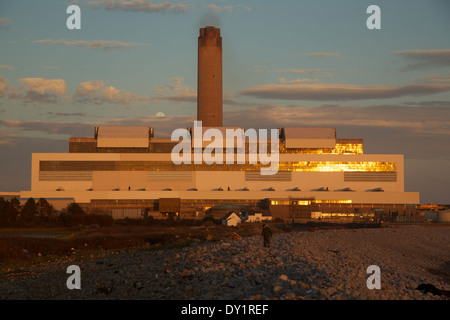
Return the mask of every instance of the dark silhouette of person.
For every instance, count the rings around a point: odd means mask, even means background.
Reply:
[[[263,224],[262,227],[262,232],[261,234],[263,238],[263,241],[264,247],[270,247],[271,240],[272,236],[272,230],[265,224]]]

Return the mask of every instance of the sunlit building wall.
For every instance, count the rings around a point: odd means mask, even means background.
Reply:
[[[71,198],[87,206],[100,206],[105,209],[115,206],[130,206],[147,208],[162,198],[179,198],[188,206],[203,211],[212,206],[225,203],[237,203],[256,206],[264,199],[273,199],[272,205],[288,202],[292,199],[313,199],[314,204],[324,207],[331,204],[354,208],[357,204],[377,205],[414,205],[420,203],[419,192],[404,192],[404,155],[380,154],[364,154],[362,140],[336,140],[331,143],[325,139],[314,139],[302,128],[305,137],[294,142],[295,148],[285,148],[289,138],[280,135],[278,172],[273,175],[262,175],[260,169],[265,166],[260,163],[249,163],[249,151],[246,147],[246,162],[242,164],[226,164],[224,155],[223,164],[173,164],[170,152],[176,143],[167,138],[153,138],[153,129],[141,127],[138,131],[108,128],[108,135],[102,135],[102,129],[96,129],[94,138],[72,138],[69,142],[69,153],[35,153],[32,157],[32,191],[21,191],[21,197]],[[129,147],[126,139],[134,139]]]

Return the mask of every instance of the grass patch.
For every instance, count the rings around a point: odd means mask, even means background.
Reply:
[[[0,229],[0,236],[28,236],[35,235],[40,236],[38,235],[44,236],[48,235],[48,237],[57,237],[62,236],[62,237],[71,235],[74,230],[66,228],[44,228],[38,227],[40,228],[6,228]]]
[[[151,252],[168,250],[177,249],[181,249],[186,247],[190,247],[194,242],[195,241],[193,241],[189,240],[176,243],[158,244],[151,245],[142,249],[145,251],[149,251]]]
[[[139,248],[151,251],[178,249],[188,247],[195,243],[199,243],[207,241],[218,241],[222,239],[228,239],[232,233],[236,232],[243,237],[260,233],[260,225],[251,223],[242,224],[237,227],[228,227],[218,224],[191,222],[184,225],[180,222],[165,221],[145,224],[126,223],[103,227],[99,226],[83,226],[60,228],[20,228],[0,229],[0,265],[3,269],[7,266],[13,265],[48,262],[49,260],[61,258],[88,258],[93,253],[101,253]]]

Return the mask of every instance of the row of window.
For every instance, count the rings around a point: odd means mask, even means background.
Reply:
[[[169,161],[40,161],[40,171],[255,171],[265,167],[271,167],[260,163],[252,164],[248,163],[244,164],[182,164],[177,165]],[[284,161],[278,163],[278,172],[286,171],[297,172],[301,171],[322,172],[344,172],[348,171],[359,172],[396,172],[397,169],[396,162],[361,161],[357,162],[339,161]]]
[[[146,188],[131,189],[129,186],[128,189],[114,188],[110,190],[114,191],[147,191]],[[341,189],[335,189],[334,192],[340,192],[357,191],[350,188],[345,188]],[[211,190],[212,191],[232,191],[230,187],[226,188],[219,187]],[[312,189],[306,191],[331,191],[326,187],[322,187],[320,188]],[[364,190],[367,192],[381,192],[385,191],[381,188],[376,188],[372,189]],[[302,191],[299,187],[292,188],[283,190],[277,190],[280,191]],[[272,187],[261,189],[256,191],[276,191],[276,189]],[[238,189],[234,189],[234,191],[251,191],[248,187]],[[61,186],[56,189],[56,191],[65,191],[65,189]],[[190,188],[185,191],[198,191],[198,188]],[[170,188],[165,188],[160,191],[174,191]],[[93,187],[85,190],[88,191],[94,191]],[[100,191],[105,191],[104,189]]]

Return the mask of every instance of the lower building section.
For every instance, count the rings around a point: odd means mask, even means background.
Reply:
[[[131,218],[175,216],[186,218],[198,218],[209,216],[219,219],[229,211],[237,211],[254,210],[268,212],[275,218],[290,222],[302,219],[357,218],[392,218],[398,216],[412,216],[417,213],[416,208],[419,203],[419,192],[340,192],[320,191],[312,192],[292,191],[288,192],[266,191],[222,191],[160,191],[156,192],[138,191],[43,191],[39,192],[25,191],[20,193],[20,198],[45,198],[54,201],[58,199],[72,199],[89,213],[99,213],[110,214],[115,218]]]
[[[209,215],[219,219],[230,211],[242,212],[247,210],[269,213],[274,217],[287,221],[316,218],[377,218],[412,215],[420,201],[418,192],[404,192],[404,157],[400,154],[364,154],[362,139],[337,139],[335,128],[280,128],[278,137],[255,139],[238,132],[236,139],[242,143],[235,145],[235,135],[231,137],[233,142],[230,146],[223,138],[214,139],[217,145],[210,144],[210,139],[204,139],[201,128],[200,136],[183,145],[181,162],[178,142],[168,138],[154,138],[152,129],[147,127],[101,127],[95,129],[95,138],[72,138],[69,142],[69,153],[33,153],[32,158],[31,191],[20,192],[20,198],[72,199],[90,213],[107,213],[118,219],[126,217],[133,218],[156,216],[203,217]],[[236,132],[235,128],[214,128],[219,132]],[[198,128],[190,128],[188,132],[194,136]],[[272,149],[272,143],[277,141],[278,151]]]

